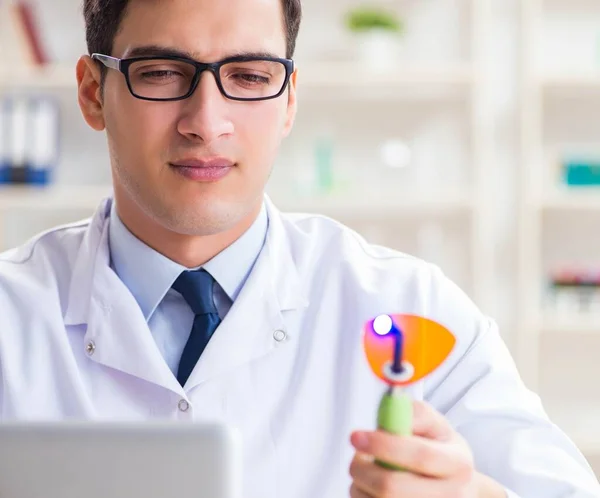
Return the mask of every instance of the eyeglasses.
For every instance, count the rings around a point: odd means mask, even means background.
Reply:
[[[159,57],[149,56],[121,59],[95,53],[91,57],[109,68],[115,69],[124,74],[129,90],[134,97],[144,100],[157,101],[176,101],[188,98],[194,93],[202,73],[207,70],[213,73],[220,91],[226,98],[239,101],[262,101],[276,98],[284,93],[294,69],[294,63],[292,59],[272,58],[235,57],[213,63],[203,63],[187,58],[171,56],[163,56]]]

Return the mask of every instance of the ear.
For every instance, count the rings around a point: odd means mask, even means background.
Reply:
[[[84,118],[90,127],[97,131],[102,131],[105,127],[105,123],[100,83],[101,85],[101,72],[95,61],[88,56],[82,56],[77,63],[76,72],[78,87],[78,102]]]
[[[295,69],[294,73],[290,77],[288,97],[287,115],[283,131],[283,137],[287,137],[291,131],[294,123],[297,111],[297,77],[298,69]]]

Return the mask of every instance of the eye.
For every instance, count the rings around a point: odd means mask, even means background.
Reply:
[[[144,71],[141,75],[142,78],[153,79],[166,79],[179,76],[184,76],[180,73],[172,70],[155,70],[151,71]]]
[[[269,78],[258,74],[246,73],[239,73],[231,76],[235,79],[243,83],[258,84],[269,84]]]
[[[130,69],[130,75],[134,81],[150,83],[166,83],[189,79],[193,77],[195,70],[193,65],[164,60],[154,60],[152,61],[140,61],[133,64]]]

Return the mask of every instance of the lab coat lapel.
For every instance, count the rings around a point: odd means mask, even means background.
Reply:
[[[265,200],[269,217],[269,228],[265,244],[249,277],[233,306],[213,335],[186,384],[185,389],[189,390],[213,377],[234,371],[241,366],[285,347],[289,342],[297,339],[287,326],[285,317],[286,313],[308,306],[308,300],[293,257],[288,236],[280,214],[266,196]],[[277,330],[285,332],[286,338],[279,343],[275,338]]]
[[[65,321],[66,325],[87,325],[87,329],[81,346],[92,361],[96,362],[179,393],[183,391],[160,353],[139,306],[127,288],[110,267],[108,232],[110,201],[106,201],[99,209],[89,227],[82,244],[74,267]]]

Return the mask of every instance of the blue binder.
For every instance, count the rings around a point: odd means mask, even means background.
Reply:
[[[52,174],[59,160],[60,113],[57,101],[49,96],[31,98],[29,105],[28,133],[29,141],[26,156],[25,176],[27,184],[46,185],[52,181]]]
[[[9,143],[10,145],[10,137],[9,133],[10,127],[11,101],[7,98],[0,100],[0,184],[5,184],[9,182],[10,178],[10,169],[11,165]]]

